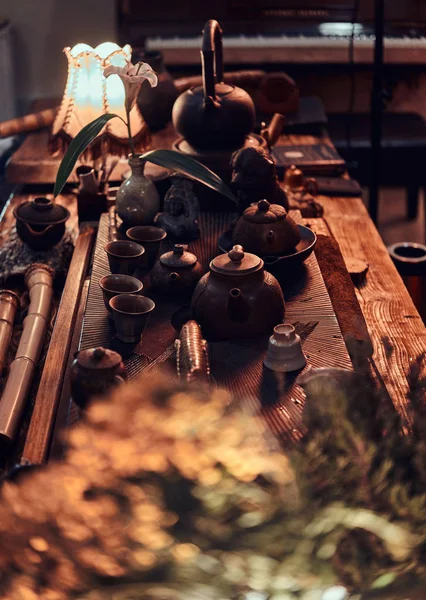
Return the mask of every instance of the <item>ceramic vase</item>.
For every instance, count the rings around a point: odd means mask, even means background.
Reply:
[[[144,171],[145,161],[139,156],[130,156],[128,161],[132,172],[129,178],[122,183],[116,195],[116,212],[123,222],[125,226],[130,227],[138,225],[148,225],[152,223],[160,208],[160,198],[155,185],[144,176]]]
[[[139,109],[151,132],[157,131],[163,128],[171,121],[173,105],[179,94],[172,77],[164,65],[162,54],[157,51],[149,51],[147,52],[140,52],[133,56],[134,60],[137,60],[148,63],[158,76],[158,85],[153,88],[146,82],[141,87],[137,101]]]

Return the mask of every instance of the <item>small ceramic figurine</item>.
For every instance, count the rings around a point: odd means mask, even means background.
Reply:
[[[176,360],[177,372],[180,379],[188,382],[195,381],[202,381],[206,382],[209,380],[210,372],[207,343],[202,337],[201,328],[195,320],[189,320],[182,327],[179,337],[175,342]]]
[[[199,219],[199,205],[197,197],[193,190],[193,182],[188,178],[178,175],[173,175],[171,187],[166,194],[164,201],[164,212],[158,214],[155,220],[156,225],[162,227],[172,238],[185,240],[196,239],[200,236]]]
[[[275,165],[272,159],[266,150],[262,148],[257,148],[249,147],[238,150],[231,157],[232,177],[232,187],[237,197],[240,214],[251,204],[260,200],[264,199],[268,200],[271,204],[279,204],[289,211],[289,202],[286,193],[280,186],[276,172]]]
[[[303,368],[306,364],[306,360],[303,352],[299,335],[297,335],[293,326],[285,323],[277,325],[274,329],[274,333],[269,339],[267,354],[264,363],[266,367],[274,371],[281,372],[291,372]]]

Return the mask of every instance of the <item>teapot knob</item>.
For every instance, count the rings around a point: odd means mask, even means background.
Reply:
[[[228,252],[228,256],[232,262],[240,262],[244,259],[245,254],[241,245],[234,245],[231,251]]]
[[[258,210],[263,211],[261,212],[266,212],[269,210],[270,204],[266,199],[263,199],[258,202]]]
[[[105,349],[101,347],[97,347],[93,352],[93,358],[97,361],[98,361],[102,360],[105,355]]]
[[[173,248],[173,254],[177,256],[182,256],[186,248],[186,246],[182,244],[175,244]]]

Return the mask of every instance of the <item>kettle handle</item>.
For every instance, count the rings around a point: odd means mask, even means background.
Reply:
[[[203,31],[203,38],[201,54],[202,63],[203,85],[205,97],[211,97],[214,101],[215,97],[215,82],[223,82],[223,57],[222,34],[222,30],[217,20],[209,20],[206,24]]]

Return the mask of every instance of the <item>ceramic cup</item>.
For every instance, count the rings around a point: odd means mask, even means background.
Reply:
[[[118,339],[123,342],[130,343],[138,343],[145,328],[151,312],[155,307],[155,303],[149,298],[134,294],[121,294],[112,298],[110,302]]]
[[[112,274],[116,274],[133,275],[137,269],[141,266],[141,258],[145,251],[143,247],[135,242],[129,241],[112,241],[106,244],[105,248],[108,258],[110,269]]]
[[[126,237],[130,240],[141,244],[145,249],[145,253],[142,258],[142,267],[144,268],[151,269],[154,265],[158,257],[161,243],[167,237],[167,232],[163,229],[153,226],[134,226],[126,231]]]
[[[269,339],[268,348],[264,364],[268,368],[274,371],[281,372],[291,372],[303,368],[306,364],[306,360],[302,349],[300,336],[296,334],[295,328],[291,324],[285,323],[274,326],[274,333]]]
[[[140,294],[143,288],[142,282],[132,276],[117,274],[113,274],[102,277],[99,281],[99,285],[102,290],[104,302],[108,312],[108,316],[112,318],[111,308],[109,304],[110,299],[120,294]]]

